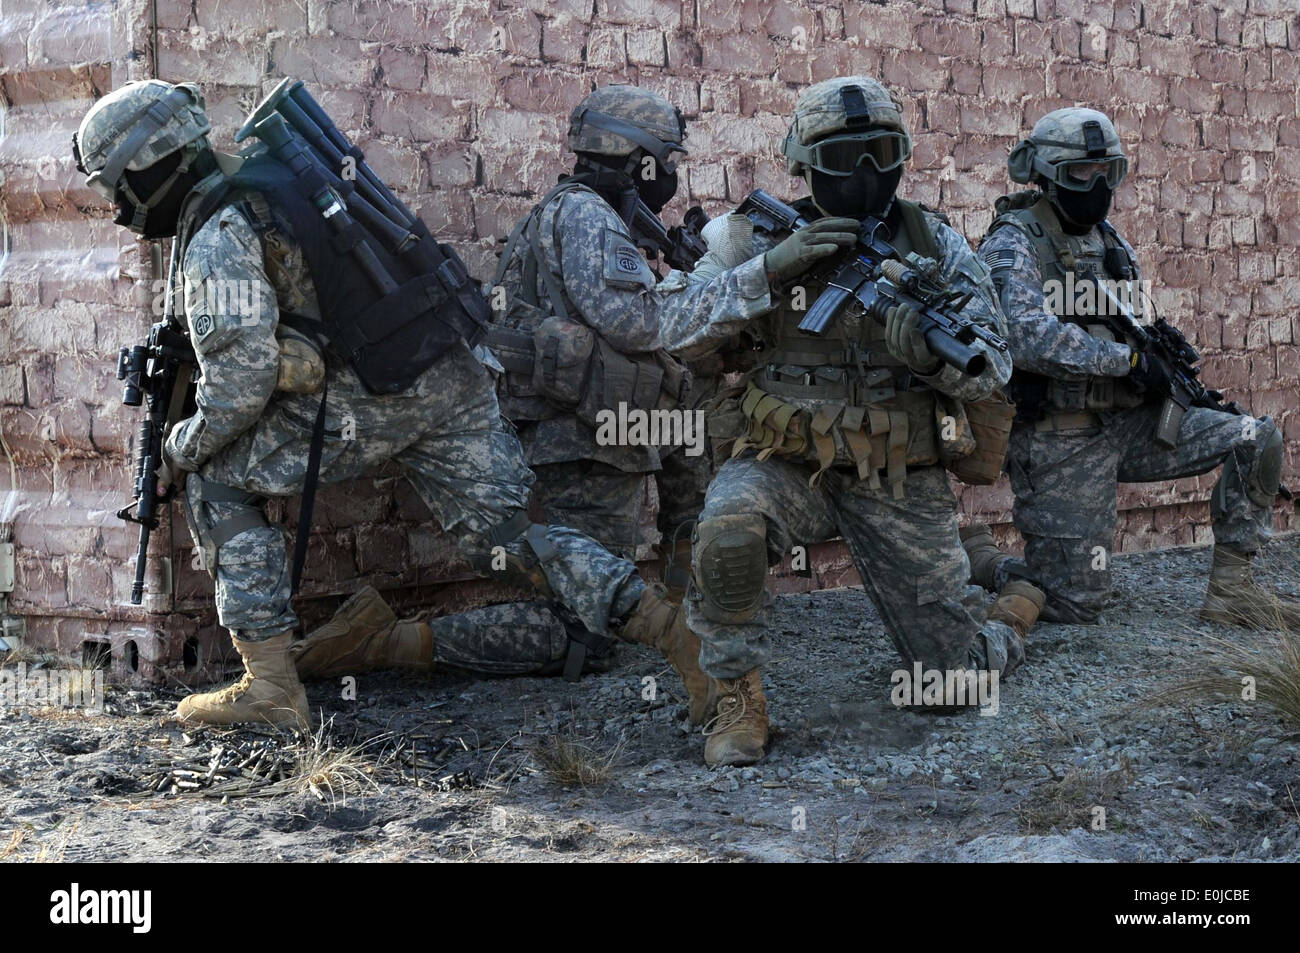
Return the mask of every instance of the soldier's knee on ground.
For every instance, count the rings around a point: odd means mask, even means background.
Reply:
[[[703,518],[697,525],[693,536],[692,569],[695,587],[699,594],[702,614],[711,621],[734,624],[752,621],[762,608],[768,565],[765,520],[759,514],[728,514]]]

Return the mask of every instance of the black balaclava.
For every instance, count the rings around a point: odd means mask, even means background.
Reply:
[[[648,208],[657,215],[674,197],[678,188],[678,179],[675,172],[669,173],[656,161],[654,178],[646,179],[638,172],[634,177],[639,195]]]
[[[161,198],[148,209],[141,235],[145,240],[172,237],[176,234],[183,200],[198,182],[198,175],[194,167],[178,175]],[[176,152],[161,159],[148,168],[138,171],[126,171],[123,176],[132,193],[146,203],[154,194],[176,171],[182,160],[182,152]],[[119,214],[113,220],[115,224],[130,227],[137,208],[124,189],[118,188],[115,203]]]
[[[579,153],[579,161],[575,168],[575,174],[595,175],[592,186],[614,209],[622,209],[628,189],[632,189],[651,211],[657,215],[677,193],[678,181],[676,173],[669,173],[656,161],[654,178],[643,178],[642,171],[648,153],[639,149],[630,156],[609,156],[592,153]]]
[[[1084,234],[1103,221],[1108,214],[1113,194],[1112,190],[1103,177],[1098,177],[1091,188],[1085,191],[1079,191],[1048,185],[1047,195],[1062,222],[1063,229],[1072,234]]]
[[[857,167],[850,176],[831,175],[810,167],[808,181],[814,202],[821,211],[829,216],[840,216],[861,220],[871,216],[881,217],[887,212],[902,176],[902,165],[885,173],[879,172],[867,161]]]

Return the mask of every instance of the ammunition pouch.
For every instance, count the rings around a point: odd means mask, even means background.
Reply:
[[[582,401],[588,389],[588,379],[597,338],[595,332],[585,325],[553,315],[544,319],[534,332],[535,357],[532,382],[536,393],[564,409],[572,410]]]
[[[965,404],[954,402],[961,411],[968,430],[970,450],[963,455],[950,454],[943,460],[945,441],[939,440],[941,463],[962,482],[973,485],[992,485],[1001,475],[1007,452],[1013,423],[1016,413],[1016,406],[996,391],[985,399]]]
[[[281,322],[276,331],[280,354],[276,390],[289,393],[306,394],[318,393],[324,383],[326,368],[323,350],[307,335]]]
[[[882,469],[896,499],[902,497],[908,467],[930,466],[939,462],[936,395],[932,390],[895,391],[890,386],[891,397],[862,405],[843,402],[827,404],[814,411],[802,408],[752,383],[741,398],[741,410],[748,426],[745,435],[736,442],[732,456],[756,448],[760,460],[776,455],[806,459],[819,465],[809,479],[809,486],[816,486],[826,470],[833,466],[854,467],[859,480],[866,480],[871,489],[880,489]],[[834,382],[808,385],[817,388],[814,400],[834,400],[856,390],[853,380],[843,380],[836,395]],[[809,376],[839,368],[819,368]]]
[[[502,397],[503,413],[515,420],[540,420],[571,412],[589,427],[599,426],[598,414],[603,410],[616,411],[620,403],[643,410],[670,409],[687,403],[691,387],[691,373],[684,364],[662,351],[627,356],[617,350],[589,326],[557,315],[543,316],[541,310],[519,301],[518,306],[532,309],[540,319],[532,332],[495,325],[489,331],[488,342],[506,371]]]

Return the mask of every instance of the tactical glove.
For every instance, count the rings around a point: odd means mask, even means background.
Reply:
[[[901,360],[913,371],[922,375],[931,375],[938,371],[942,362],[930,349],[923,334],[919,329],[920,313],[909,305],[900,303],[888,308],[885,317],[886,345],[889,352],[895,357]]]
[[[1167,393],[1171,382],[1171,375],[1169,369],[1163,360],[1147,353],[1134,350],[1129,378],[1142,393]]]
[[[765,268],[770,280],[781,282],[800,276],[818,261],[854,244],[857,239],[858,221],[849,218],[834,217],[820,219],[796,231],[765,254]]]

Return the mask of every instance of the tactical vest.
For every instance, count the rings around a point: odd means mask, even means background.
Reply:
[[[914,379],[906,365],[887,350],[884,328],[851,304],[837,316],[824,338],[798,332],[797,326],[825,286],[824,280],[807,284],[802,309],[794,309],[795,298],[787,295],[778,309],[756,323],[764,346],[740,404],[748,429],[734,447],[733,454],[757,448],[760,460],[776,454],[801,458],[818,466],[808,482],[813,486],[831,466],[851,468],[875,490],[881,486],[880,471],[884,470],[895,497],[901,498],[908,467],[930,466],[940,462],[936,425],[947,413],[934,390]],[[896,198],[902,226],[892,240],[900,255],[911,251],[936,259],[943,257],[921,205]]]
[[[999,198],[995,204],[997,215],[985,236],[1006,225],[1018,228],[1029,240],[1039,266],[1044,287],[1044,307],[1058,319],[1079,325],[1091,336],[1110,341],[1118,340],[1112,329],[1094,315],[1078,313],[1079,295],[1095,291],[1083,286],[1105,278],[1117,281],[1138,280],[1140,275],[1135,261],[1108,221],[1078,237],[1065,232],[1042,192],[1028,190]],[[1102,411],[1138,406],[1144,401],[1134,387],[1124,378],[1093,376],[1077,380],[1062,380],[1015,369],[1008,391],[1030,418],[1045,412]],[[1099,296],[1092,292],[1091,301],[1098,302]],[[1125,337],[1123,343],[1134,344]]]
[[[498,387],[502,414],[513,421],[542,421],[572,413],[587,427],[597,427],[597,413],[626,404],[629,409],[671,409],[685,402],[690,388],[690,376],[686,366],[663,350],[629,355],[620,352],[584,321],[582,314],[565,293],[562,279],[549,268],[541,242],[541,215],[554,202],[552,227],[562,195],[579,190],[594,191],[579,177],[569,177],[550,190],[510,234],[500,260],[492,294],[505,294],[504,309],[495,309],[487,341],[506,372]],[[517,261],[519,270],[519,286],[506,291],[506,275]]]

